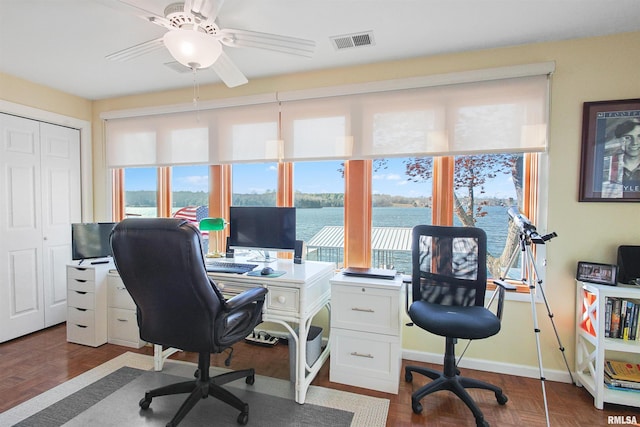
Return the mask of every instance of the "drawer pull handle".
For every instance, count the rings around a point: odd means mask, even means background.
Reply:
[[[120,322],[126,322],[129,320],[125,319],[119,318],[117,320]]]
[[[127,288],[123,286],[116,286],[116,289],[119,290],[124,290]]]
[[[88,309],[80,308],[74,308],[77,310],[82,312],[86,312],[87,310]]]
[[[86,283],[87,281],[88,280],[79,279],[75,279],[76,281],[82,283]]]
[[[87,326],[83,325],[76,325],[77,327],[82,328],[87,328]]]
[[[83,291],[75,291],[76,293],[81,295],[85,295],[89,292]]]
[[[353,356],[367,358],[373,359],[374,357],[370,354],[363,354],[356,352],[351,352],[350,354]]]
[[[352,311],[366,312],[368,313],[372,313],[376,312],[374,310],[369,308],[364,308],[354,307],[353,306]]]
[[[286,297],[282,296],[278,296],[277,299],[277,300],[280,304],[284,304],[286,301]]]

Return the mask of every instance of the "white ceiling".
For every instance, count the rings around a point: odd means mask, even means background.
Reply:
[[[603,35],[640,30],[640,0],[226,0],[216,22],[222,28],[246,29],[310,39],[316,41],[316,51],[311,59],[250,48],[224,48],[227,53],[249,80],[261,77],[464,51]],[[179,73],[163,65],[173,60],[164,48],[126,62],[115,62],[104,59],[106,55],[136,44],[162,36],[166,30],[143,20],[118,0],[0,0],[0,71],[82,97],[93,100],[125,95],[193,86],[193,77],[190,72]],[[374,46],[336,50],[331,43],[330,37],[369,31],[373,33]],[[125,0],[162,17],[164,7],[176,0]],[[197,72],[198,84],[219,83],[217,75],[208,69]],[[640,45],[637,50],[626,54],[640,54]]]

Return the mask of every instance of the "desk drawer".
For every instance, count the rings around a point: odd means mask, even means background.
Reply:
[[[67,278],[71,279],[88,280],[95,280],[95,269],[91,268],[71,266],[67,266]]]
[[[74,290],[68,290],[67,297],[67,307],[75,307],[83,309],[95,309],[95,294],[91,292],[87,292]]]
[[[378,390],[393,393],[398,393],[401,362],[399,337],[377,334],[357,332],[332,328],[331,335],[330,381]]]
[[[76,308],[77,307],[68,307],[67,312],[67,324],[70,324],[82,327],[93,330],[95,325],[95,312],[92,310]]]
[[[333,285],[331,301],[332,307],[332,327],[393,335],[398,335],[400,330],[399,301],[398,292],[357,286],[345,286]]]
[[[140,341],[138,325],[137,324],[136,311],[114,308],[110,308],[108,318],[108,334],[109,342],[116,340],[136,343]]]
[[[111,307],[124,309],[135,310],[136,306],[134,302],[122,281],[119,277],[115,277],[109,276],[108,281],[108,306]]]
[[[72,278],[67,278],[67,289],[85,292],[95,292],[95,281],[93,280],[76,279]]]
[[[299,312],[299,290],[294,288],[287,288],[275,286],[268,286],[267,303],[267,309],[272,310],[276,310],[297,313]]]

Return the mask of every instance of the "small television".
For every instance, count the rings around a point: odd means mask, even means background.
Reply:
[[[114,222],[103,222],[101,223],[74,223],[71,225],[72,257],[73,260],[79,260],[105,258],[111,256],[110,234],[116,223]]]
[[[294,251],[296,242],[296,207],[257,207],[231,206],[229,220],[229,247],[236,249],[251,249],[266,252],[264,258],[257,261],[268,262],[274,260],[268,257],[268,251]]]

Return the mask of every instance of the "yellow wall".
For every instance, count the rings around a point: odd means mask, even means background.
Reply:
[[[582,102],[617,99],[640,98],[640,55],[634,54],[640,46],[640,31],[618,35],[437,56],[260,79],[233,90],[218,85],[201,87],[200,94],[202,100],[338,85],[550,61],[556,61],[556,70],[552,78],[549,156],[549,179],[547,231],[557,231],[558,237],[547,243],[546,293],[569,362],[573,367],[575,310],[575,273],[577,260],[615,264],[616,247],[621,244],[640,244],[640,227],[636,224],[640,214],[640,203],[578,203],[578,191]],[[537,356],[529,302],[510,301],[505,308],[503,330],[497,337],[473,343],[466,357],[537,367]],[[108,220],[108,195],[103,157],[103,129],[99,117],[100,113],[115,110],[190,102],[193,90],[189,87],[183,90],[96,101],[92,103],[94,170],[94,206],[97,220]],[[7,89],[3,75],[0,84],[0,99],[9,94],[9,101],[26,103],[36,107],[84,118],[87,103],[36,85],[20,83],[26,95]],[[537,310],[545,369],[565,371],[564,364],[544,306],[538,303]],[[415,328],[405,328],[403,343],[405,349],[437,353],[443,350],[442,339],[431,337]]]

